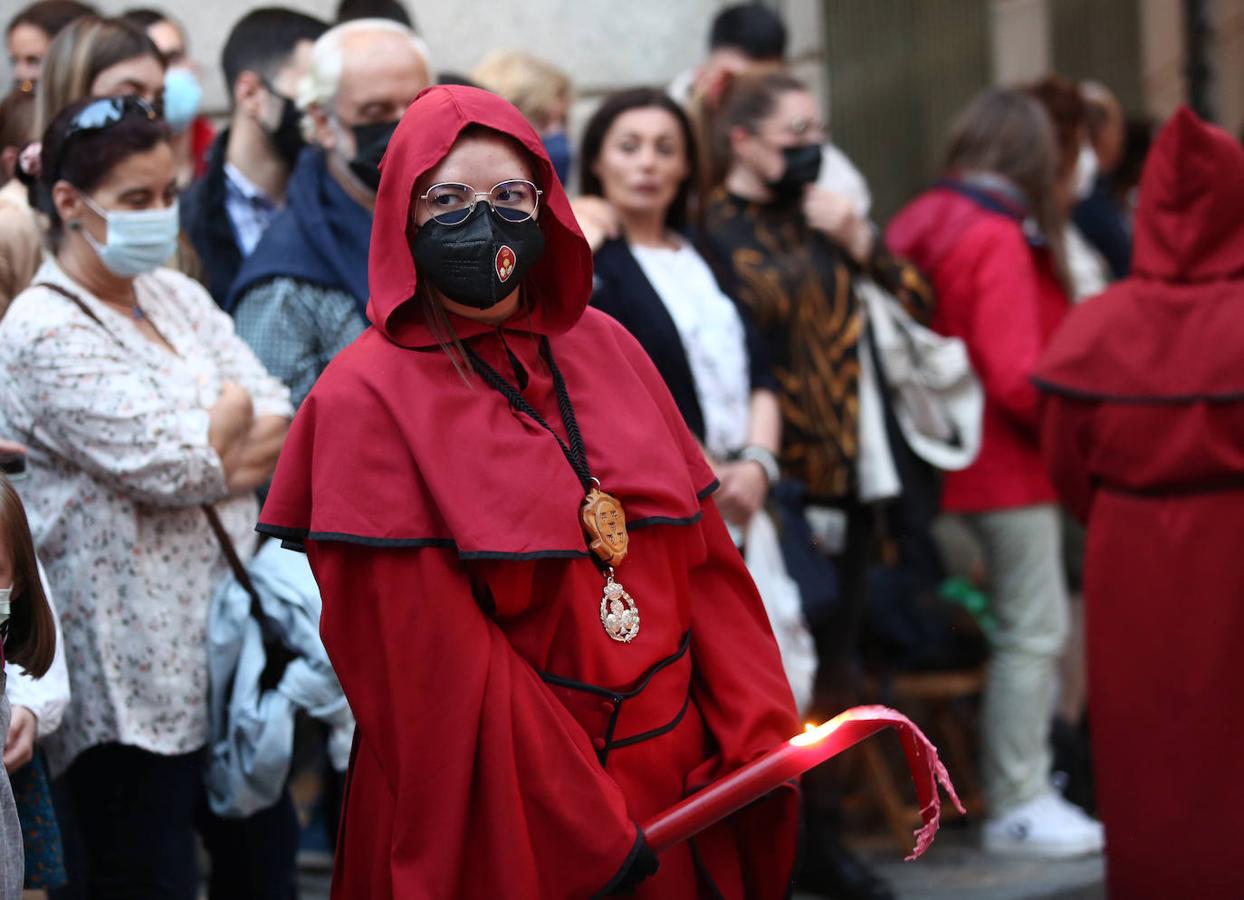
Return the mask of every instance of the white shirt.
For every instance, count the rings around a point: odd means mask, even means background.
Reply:
[[[1104,260],[1073,223],[1067,222],[1064,228],[1065,251],[1074,294],[1072,302],[1079,303],[1102,292],[1109,286],[1110,280],[1108,267]]]
[[[705,425],[705,450],[719,459],[744,447],[749,435],[750,387],[748,356],[743,325],[734,303],[722,293],[710,269],[701,256],[689,244],[676,249],[642,247],[631,245],[630,250],[673,320],[688,360]]]
[[[239,248],[244,258],[251,254],[266,230],[280,211],[281,207],[231,163],[226,162],[224,166],[225,186],[225,209],[232,225]]]
[[[143,337],[130,317],[97,300],[48,260],[0,321],[0,403],[0,432],[28,446],[30,477],[19,484],[38,552],[59,605],[72,693],[64,724],[45,743],[54,775],[62,772],[83,749],[113,741],[169,756],[202,748],[208,737],[207,615],[212,588],[229,570],[200,505],[213,502],[240,555],[247,557],[253,545],[257,506],[253,496],[228,497],[221,460],[208,441],[209,415],[224,382],[235,382],[250,391],[256,416],[292,414],[286,388],[270,376],[233,330],[232,322],[199,284],[167,268],[136,278],[134,285],[140,308],[174,349],[175,354]],[[57,283],[80,298],[105,326],[92,322],[76,305],[38,282]]]

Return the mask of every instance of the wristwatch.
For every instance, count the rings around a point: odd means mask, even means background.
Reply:
[[[780,470],[778,462],[774,454],[766,448],[756,445],[752,445],[744,448],[738,455],[739,461],[750,461],[758,463],[763,470],[770,485],[776,484],[780,477]]]

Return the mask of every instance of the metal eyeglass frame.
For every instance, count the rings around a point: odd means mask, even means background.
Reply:
[[[543,191],[533,182],[527,179],[506,179],[495,184],[486,192],[480,192],[470,185],[459,182],[439,182],[430,186],[426,192],[417,198],[428,208],[432,220],[448,227],[456,227],[465,223],[473,213],[481,197],[490,198],[493,192],[499,187],[506,184],[517,183],[530,186],[535,192],[535,203],[531,212],[525,218],[516,220],[508,219],[499,213],[491,200],[487,201],[491,213],[506,222],[516,224],[534,219],[539,209]],[[472,197],[462,221],[451,223],[441,221],[432,210],[429,200],[430,195],[436,188],[450,186],[467,188]]]

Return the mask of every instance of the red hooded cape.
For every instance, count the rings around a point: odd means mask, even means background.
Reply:
[[[1244,897],[1244,872],[1237,863],[1238,835],[1244,831],[1244,704],[1239,687],[1239,664],[1244,645],[1244,402],[1244,151],[1230,136],[1183,109],[1161,130],[1145,167],[1136,222],[1133,276],[1074,310],[1054,337],[1033,379],[1046,394],[1043,413],[1043,450],[1059,493],[1088,526],[1085,579],[1090,704],[1099,806],[1107,834],[1109,894],[1126,898]]]
[[[512,106],[486,91],[437,86],[422,93],[404,115],[383,162],[370,254],[371,328],[332,362],[300,409],[286,443],[261,518],[260,530],[305,545],[323,595],[322,637],[359,723],[333,883],[334,898],[584,898],[608,889],[625,873],[638,847],[636,824],[798,731],[791,697],[762,605],[710,499],[715,480],[652,364],[621,326],[588,306],[592,258],[537,134]],[[452,316],[455,333],[512,382],[525,370],[524,398],[566,439],[550,375],[537,348],[547,336],[574,405],[593,475],[625,505],[631,532],[630,554],[617,573],[642,613],[641,632],[630,645],[612,641],[599,623],[602,576],[589,557],[578,514],[584,491],[554,438],[474,375],[464,378],[423,320],[407,235],[415,186],[472,124],[510,136],[527,153],[544,193],[539,218],[547,249],[523,282],[527,312],[499,330]],[[787,889],[794,852],[796,792],[785,789],[716,827],[661,856],[661,869],[640,886],[639,897],[693,897],[713,883],[724,897],[780,897]]]

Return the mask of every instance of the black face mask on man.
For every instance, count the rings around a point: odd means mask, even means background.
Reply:
[[[784,164],[784,168],[780,177],[769,182],[769,186],[778,200],[791,201],[801,197],[806,186],[816,183],[822,163],[822,147],[818,144],[806,144],[790,147],[785,147],[781,150]]]
[[[493,213],[486,202],[480,202],[460,225],[447,225],[431,219],[423,224],[410,242],[412,256],[419,272],[450,300],[476,309],[489,309],[510,295],[543,253],[545,242],[543,233],[537,221],[508,222]]]
[[[351,131],[354,138],[356,150],[353,158],[348,164],[350,169],[361,182],[374,192],[378,190],[381,176],[379,165],[390,141],[400,121],[396,119],[391,121],[365,124],[352,126]]]
[[[281,101],[282,105],[280,118],[276,128],[268,132],[268,136],[277,153],[289,168],[293,168],[301,151],[306,145],[301,128],[302,117],[294,100],[280,93],[269,85],[265,85],[270,93]]]

